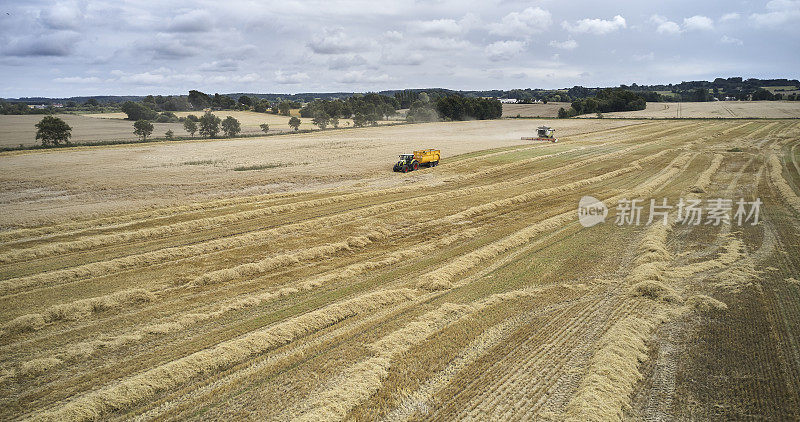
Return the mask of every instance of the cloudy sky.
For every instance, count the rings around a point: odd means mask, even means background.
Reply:
[[[39,96],[178,94],[194,89],[210,92],[296,93],[438,87],[462,89],[558,88],[563,87],[664,83],[732,76],[798,78],[800,66],[800,0],[745,1],[675,0],[664,2],[634,0],[618,1],[436,1],[237,1],[80,1],[0,0],[0,97]]]

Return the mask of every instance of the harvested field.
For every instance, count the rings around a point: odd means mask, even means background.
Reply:
[[[242,130],[241,134],[259,134],[263,132],[259,125],[266,123],[270,125],[270,131],[279,132],[287,132],[293,130],[287,125],[290,117],[268,113],[260,113],[249,111],[214,111],[213,113],[222,119],[230,115],[240,121]],[[126,115],[123,113],[105,113],[101,114],[87,114],[86,116],[90,117],[113,120],[125,119]],[[304,118],[300,117],[298,110],[293,110],[291,115],[300,118],[301,122],[300,129],[316,129],[317,127],[313,125],[311,118]],[[203,111],[190,111],[188,112],[173,112],[177,117],[185,117],[192,114],[201,118]],[[339,124],[340,127],[347,127],[352,126],[352,119],[340,119]],[[391,120],[378,121],[378,124],[394,123],[397,121]],[[178,136],[183,135],[187,135],[181,126],[180,131],[175,131]]]
[[[545,104],[503,104],[502,106],[503,110],[502,117],[543,117],[541,118],[557,117],[559,108],[564,107],[565,109],[570,107],[572,103],[564,102],[552,102]]]
[[[615,118],[715,118],[720,119],[741,118],[800,118],[800,103],[795,101],[715,101],[713,102],[694,102],[670,103],[648,102],[645,110],[621,112],[604,113],[604,117]],[[584,118],[594,118],[595,114],[578,116]]]
[[[0,313],[0,419],[65,420],[125,419],[160,420],[685,420],[800,419],[800,256],[800,167],[796,166],[800,123],[791,120],[649,121],[568,119],[557,123],[559,144],[519,141],[542,121],[512,120],[419,124],[246,139],[164,143],[1,154]],[[615,225],[616,204],[624,198],[662,201],[757,198],[763,202],[759,223],[685,224],[673,221],[642,224]],[[445,157],[440,166],[406,174],[390,172],[396,154],[422,147],[440,147]],[[579,224],[575,207],[583,195],[597,197],[612,209],[606,222],[587,228]]]
[[[488,122],[459,122],[394,126],[386,128],[362,128],[274,137],[183,141],[82,148],[60,151],[38,151],[5,153],[0,160],[0,211],[6,218],[0,225],[21,224],[116,210],[144,209],[154,205],[186,205],[186,201],[197,201],[300,190],[332,188],[356,184],[362,187],[385,187],[422,179],[431,184],[443,182],[439,172],[420,172],[403,179],[385,177],[399,154],[430,145],[443,149],[447,161],[457,155],[471,153],[488,148],[505,148],[524,144],[520,137],[530,134],[542,122],[501,120]],[[559,136],[636,124],[623,121],[593,122],[569,121],[559,126]],[[370,151],[365,154],[353,152]]]
[[[61,114],[56,116],[62,119],[73,128],[71,142],[86,142],[134,140],[139,139],[133,132],[133,122],[120,119],[99,119],[84,115]],[[27,146],[41,143],[35,139],[36,133],[35,125],[42,119],[43,115],[0,115],[0,147],[16,147],[20,145]],[[162,136],[168,129],[177,134],[184,134],[183,125],[179,123],[154,123],[153,136]]]

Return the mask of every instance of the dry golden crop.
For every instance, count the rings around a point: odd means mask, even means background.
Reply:
[[[800,169],[796,166],[800,124],[792,120],[641,121],[572,119],[555,123],[561,142],[533,144],[519,140],[542,122],[512,119],[354,129],[252,139],[165,143],[0,155],[4,198],[0,256],[0,418],[10,420],[178,419],[349,420],[692,420],[757,418],[786,421],[800,418],[800,332],[800,257],[794,252],[800,240]],[[675,207],[666,223],[617,224],[620,200],[660,200],[761,199],[759,223],[688,224],[677,220]],[[390,172],[396,154],[423,147],[439,147],[446,155],[440,166],[405,174]],[[589,194],[610,207],[605,222],[587,228],[578,223],[577,202]],[[235,167],[278,162],[282,166],[239,172]]]

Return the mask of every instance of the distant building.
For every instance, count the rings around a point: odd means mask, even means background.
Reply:
[[[517,99],[501,99],[503,98],[499,99],[500,102],[506,104],[515,104],[518,102]]]

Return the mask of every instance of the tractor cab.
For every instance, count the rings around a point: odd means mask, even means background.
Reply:
[[[542,138],[553,138],[554,136],[554,130],[551,128],[547,126],[541,126],[537,128],[537,137]]]
[[[401,172],[405,173],[409,171],[416,170],[419,168],[419,162],[415,158],[415,154],[400,154],[399,156],[400,160],[395,164],[393,170],[397,172]]]

